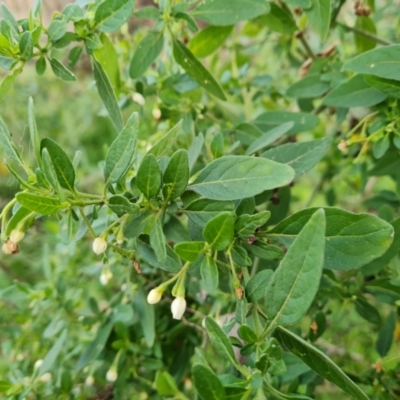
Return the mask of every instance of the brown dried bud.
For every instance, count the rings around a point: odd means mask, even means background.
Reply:
[[[11,254],[14,255],[19,253],[19,250],[18,245],[9,239],[3,244],[2,249],[3,253],[7,254]]]
[[[363,14],[366,16],[369,16],[371,13],[371,8],[369,6],[365,6],[363,10]]]
[[[249,245],[253,245],[257,240],[257,238],[253,235],[249,237],[248,237],[247,241]]]
[[[133,261],[133,265],[135,270],[138,274],[141,274],[142,272],[140,265],[140,263],[136,260],[138,259],[134,259]]]
[[[238,299],[242,299],[243,295],[243,291],[244,291],[242,287],[240,286],[236,288],[235,289],[235,293]]]

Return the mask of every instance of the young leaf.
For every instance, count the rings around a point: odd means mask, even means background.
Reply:
[[[20,207],[13,215],[8,222],[5,232],[5,236],[9,236],[12,230],[16,229],[19,223],[28,216],[31,212],[30,210],[24,207]]]
[[[22,71],[22,67],[13,70],[12,73],[5,77],[1,83],[0,84],[0,101],[4,98],[9,91],[13,85],[17,77]]]
[[[311,8],[304,10],[307,16],[311,26],[318,34],[320,37],[321,41],[325,41],[329,32],[331,16],[331,0],[311,0]]]
[[[172,146],[175,142],[177,137],[182,131],[182,119],[162,137],[148,152],[148,154],[152,154],[158,159],[164,155],[168,154]]]
[[[267,269],[259,272],[250,279],[246,286],[245,294],[249,302],[255,302],[262,298],[265,294],[265,290],[273,275],[274,270]]]
[[[34,105],[32,97],[29,98],[28,107],[28,119],[30,135],[31,144],[35,154],[37,162],[41,165],[40,144],[40,143],[36,122],[34,112]]]
[[[203,399],[212,400],[225,400],[225,390],[221,382],[211,369],[204,365],[199,363],[195,363],[192,368],[192,374],[195,388],[199,394]]]
[[[105,162],[104,173],[106,184],[115,183],[119,181],[126,173],[131,166],[135,155],[137,138],[139,127],[139,119],[138,114],[134,111],[121,132],[113,142],[108,151]]]
[[[194,262],[198,259],[199,255],[204,251],[204,246],[205,246],[204,242],[198,241],[193,241],[191,242],[182,242],[175,245],[174,250],[178,255],[181,258],[187,261]]]
[[[387,95],[368,85],[365,81],[363,75],[356,75],[346,82],[345,82],[334,89],[323,99],[323,104],[335,107],[369,107],[377,104],[383,101],[387,98]]]
[[[72,164],[70,160],[64,151],[56,142],[49,138],[44,138],[41,142],[41,149],[47,148],[48,151],[54,166],[58,182],[59,182],[60,186],[72,192],[75,192],[75,172]]]
[[[113,90],[112,86],[108,77],[100,63],[95,60],[93,60],[94,77],[96,82],[97,89],[105,107],[106,108],[113,123],[119,133],[123,128],[123,120],[116,96]]]
[[[253,343],[257,342],[258,338],[254,331],[247,325],[245,324],[243,325],[241,325],[238,330],[238,335],[239,335],[241,339],[245,340],[246,342]]]
[[[388,79],[400,80],[400,45],[391,45],[374,49],[361,54],[343,64],[343,69],[352,71],[358,73],[372,75]]]
[[[53,214],[64,207],[62,203],[61,203],[59,199],[42,196],[30,193],[17,193],[16,196],[17,201],[24,207],[39,214],[48,215]]]
[[[239,366],[237,361],[231,344],[226,334],[214,320],[209,317],[205,317],[205,327],[208,335],[211,342],[219,353],[230,361],[234,366]]]
[[[225,41],[229,36],[233,29],[233,25],[229,26],[230,25],[222,27],[210,26],[197,33],[191,40],[188,47],[195,57],[204,58],[211,54],[219,48]]]
[[[28,61],[32,58],[33,50],[33,45],[32,34],[30,31],[26,31],[21,35],[19,45],[21,56],[23,60]]]
[[[174,153],[170,160],[166,169],[163,176],[163,184],[164,182],[163,192],[165,199],[174,199],[180,196],[185,190],[187,186],[189,178],[189,172],[188,155],[186,150],[180,149]]]
[[[119,29],[123,24],[127,22],[131,15],[132,15],[135,2],[135,0],[105,0],[98,6],[96,10],[94,19],[96,24],[102,31],[107,32],[113,32]]]
[[[222,100],[227,100],[221,88],[218,83],[210,73],[196,58],[184,44],[178,40],[174,39],[173,44],[173,54],[176,61],[187,73],[210,93]]]
[[[203,231],[203,235],[205,239],[209,244],[213,248],[217,250],[225,250],[232,241],[234,234],[234,219],[231,213],[227,212],[222,212],[217,216],[210,220],[206,225]]]
[[[322,273],[324,254],[325,215],[323,209],[319,209],[311,217],[288,250],[279,266],[276,270],[266,289],[265,301],[269,325],[271,327],[278,325],[290,325],[300,320],[308,310],[317,292],[319,285]]]
[[[206,289],[210,291],[214,290],[218,287],[219,277],[218,268],[214,259],[209,256],[205,256],[202,261],[200,265],[200,273],[205,285]]]
[[[41,156],[42,165],[41,169],[47,181],[50,185],[57,193],[59,197],[62,192],[61,187],[59,183],[54,165],[50,155],[47,149],[48,148],[43,148]]]
[[[76,80],[76,76],[70,71],[58,60],[54,58],[49,58],[49,60],[52,70],[55,75],[63,80],[68,81],[74,81]]]
[[[159,192],[161,184],[161,171],[156,158],[153,154],[147,154],[143,159],[139,168],[136,179],[137,186],[147,199],[157,196]]]
[[[71,242],[72,236],[72,213],[69,209],[62,217],[62,218],[59,223],[60,239],[63,244],[67,245]]]
[[[283,344],[294,354],[298,357],[318,374],[327,380],[331,382],[343,390],[355,400],[369,400],[369,398],[344,372],[329,358],[322,352],[303,339],[292,332],[282,327],[277,327],[275,331],[279,340]]]
[[[285,134],[291,129],[293,128],[294,124],[293,122],[287,122],[282,124],[263,134],[258,139],[254,140],[245,153],[245,155],[251,155],[266,147],[281,137]]]
[[[10,133],[7,128],[4,122],[0,116],[0,144],[2,145],[4,153],[5,153],[7,157],[16,162],[20,165],[22,166],[23,164],[21,157],[12,140]]]
[[[107,206],[115,213],[120,217],[124,215],[125,214],[134,214],[138,213],[140,209],[138,205],[132,203],[125,197],[121,195],[116,195],[109,197]]]
[[[158,261],[165,262],[167,257],[165,242],[162,226],[160,218],[156,218],[154,223],[150,232],[150,244],[156,256]]]
[[[261,227],[266,224],[269,219],[270,219],[271,213],[270,211],[264,211],[259,213],[251,215],[247,214],[240,215],[235,222],[235,232],[238,237],[246,239],[251,235],[253,235],[256,229]]]
[[[262,156],[273,161],[291,166],[295,172],[295,178],[299,177],[314,167],[323,157],[329,148],[332,142],[332,137],[324,137],[326,138],[300,143],[289,143],[272,148],[263,153]]]
[[[63,37],[67,31],[67,22],[66,18],[62,17],[64,18],[58,18],[53,20],[50,24],[48,28],[48,32],[47,32],[49,40],[54,43],[55,42]]]
[[[275,188],[289,184],[294,177],[294,172],[291,167],[261,158],[245,156],[226,156],[213,161],[202,170],[195,181],[188,188],[195,191],[205,197],[218,200],[235,200],[253,196],[266,190]]]
[[[232,25],[244,20],[251,19],[263,14],[267,14],[270,8],[269,7],[268,2],[261,0],[231,0],[228,2],[225,0],[205,0],[192,14],[193,16],[207,22],[211,25],[223,26]]]
[[[150,31],[141,41],[138,46],[132,59],[129,70],[130,77],[134,79],[138,78],[143,75],[150,66],[157,58],[161,52],[163,47],[164,40],[163,36],[163,32]]]
[[[393,237],[393,227],[388,223],[371,214],[356,214],[335,208],[325,208],[326,221],[325,244],[325,255],[324,268],[342,270],[348,270],[357,268],[367,263],[384,254],[391,244]],[[281,222],[265,235],[270,238],[276,238],[287,246],[291,244],[302,228],[316,210],[315,208],[306,209],[294,214]]]

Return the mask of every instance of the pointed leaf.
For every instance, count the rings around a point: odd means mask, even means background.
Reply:
[[[200,273],[205,285],[207,290],[211,291],[217,288],[218,286],[219,277],[218,268],[214,259],[209,256],[205,256],[202,261],[200,265]]]
[[[76,80],[76,76],[70,71],[58,60],[54,58],[49,58],[50,63],[52,70],[55,75],[63,80],[68,81],[74,81]]]
[[[148,152],[148,154],[153,154],[158,159],[164,155],[168,154],[172,146],[175,142],[177,137],[182,131],[182,119],[162,137]]]
[[[192,374],[195,388],[199,394],[203,399],[212,400],[225,400],[225,390],[221,382],[211,369],[204,365],[203,364],[195,363],[192,368]]]
[[[154,223],[150,232],[150,244],[159,262],[165,262],[167,257],[165,242],[162,226],[160,218],[156,218]]]
[[[64,207],[60,200],[53,198],[38,195],[30,193],[17,193],[16,196],[17,201],[24,207],[39,214],[46,215],[53,214]]]
[[[203,231],[203,235],[205,239],[209,244],[213,248],[217,250],[225,250],[229,245],[232,241],[234,236],[234,219],[231,213],[227,212],[222,212],[217,216],[210,220],[206,225]]]
[[[119,29],[130,17],[132,15],[135,2],[135,0],[105,0],[98,6],[96,10],[94,19],[96,24],[102,31],[107,32],[113,32]]]
[[[180,196],[185,190],[187,186],[189,179],[189,168],[188,155],[186,150],[180,149],[174,153],[170,160],[166,169],[163,176],[163,181],[164,185],[163,192],[165,199],[174,199]]]
[[[156,158],[153,154],[147,154],[143,159],[139,168],[136,179],[137,186],[147,199],[157,196],[159,192],[161,184],[161,171]]]

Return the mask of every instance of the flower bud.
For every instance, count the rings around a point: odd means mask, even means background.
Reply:
[[[111,382],[115,382],[116,381],[118,377],[118,372],[114,369],[112,368],[107,372],[106,377],[107,381]]]
[[[173,301],[171,305],[171,310],[173,318],[173,319],[180,320],[182,317],[185,311],[186,307],[186,301],[184,297],[177,296]]]
[[[91,375],[87,377],[85,381],[85,385],[88,386],[92,386],[94,384],[95,380],[94,381],[93,375],[92,377]]]
[[[112,279],[113,275],[109,268],[110,267],[104,267],[99,278],[100,281],[103,286],[106,286],[111,279]]]
[[[135,102],[141,106],[144,106],[145,102],[143,95],[137,92],[133,94],[132,99]]]
[[[12,242],[17,243],[21,241],[24,237],[25,236],[25,232],[15,229],[13,230],[12,230],[9,237]]]
[[[43,363],[43,360],[42,359],[38,359],[34,364],[34,369],[39,369]]]
[[[52,374],[48,372],[44,374],[39,378],[40,381],[45,383],[46,382],[50,381],[52,377]]]
[[[155,120],[159,120],[160,119],[162,114],[160,109],[158,108],[154,108],[152,111],[152,115]]]
[[[153,289],[148,293],[147,299],[147,302],[150,304],[155,304],[159,302],[162,296],[162,292],[157,288]]]
[[[104,252],[107,248],[107,243],[105,239],[101,237],[99,237],[95,239],[93,243],[93,251],[98,255]]]

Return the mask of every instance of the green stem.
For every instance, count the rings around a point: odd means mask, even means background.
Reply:
[[[301,32],[298,38],[302,44],[303,46],[306,51],[307,55],[314,60],[316,59],[316,56],[312,50],[308,43],[304,37],[304,33],[302,32]]]
[[[3,209],[3,210],[0,215],[1,220],[2,218],[1,229],[1,240],[4,241],[6,240],[6,235],[5,237],[6,230],[6,226],[8,222],[8,214],[9,212],[17,201],[18,200],[14,199],[8,203]]]
[[[345,24],[336,21],[336,25],[340,26],[347,31],[356,33],[358,35],[371,40],[377,43],[377,44],[386,45],[391,45],[392,43],[383,39],[382,39],[371,33],[360,29],[355,27],[351,27]]]
[[[84,212],[82,207],[79,207],[79,210],[82,217],[88,229],[94,238],[98,237],[97,236],[90,222],[86,216]]]
[[[283,395],[283,394],[268,383],[268,382],[264,377],[263,382],[263,383],[267,390],[271,393],[278,399],[282,400],[286,400],[286,397],[281,396]]]

